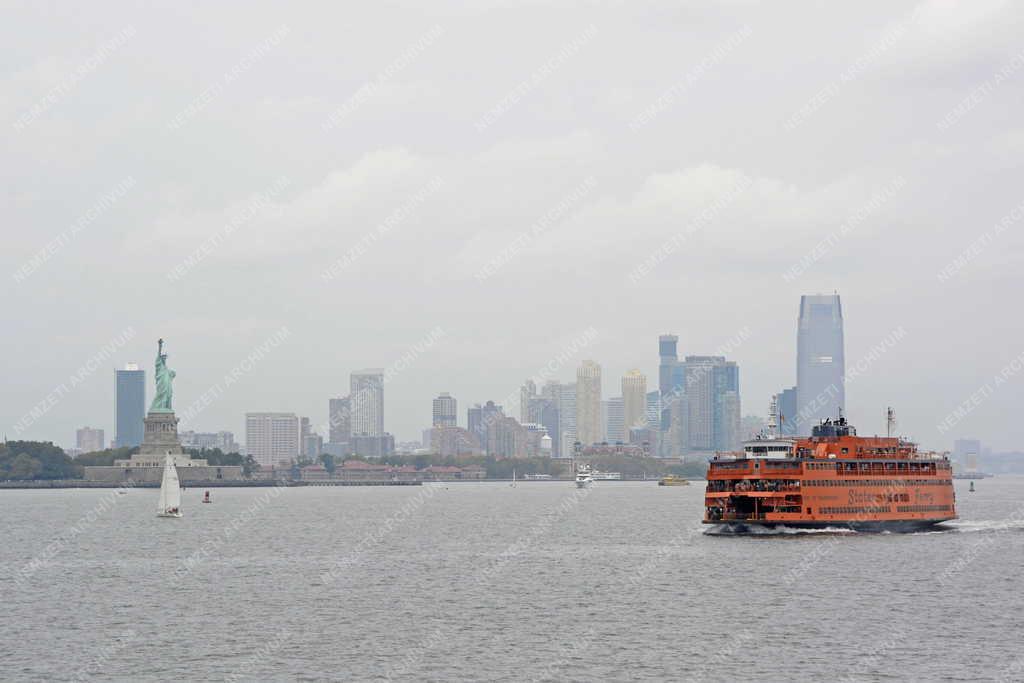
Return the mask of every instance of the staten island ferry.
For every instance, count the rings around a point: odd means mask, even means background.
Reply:
[[[778,437],[772,427],[758,438],[745,442],[743,454],[714,456],[708,467],[704,524],[723,525],[733,532],[781,526],[800,528],[844,527],[859,530],[913,531],[956,518],[951,462],[943,455],[919,453],[915,444],[897,437],[857,437],[855,429],[841,415],[813,427],[810,438]]]

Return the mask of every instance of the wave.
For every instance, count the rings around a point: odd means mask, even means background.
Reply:
[[[1000,532],[1005,531],[1020,532],[1024,531],[1024,520],[1018,519],[1002,519],[1000,520],[956,520],[945,522],[940,525],[944,530],[962,533],[987,532]]]
[[[755,536],[797,535],[816,534],[858,534],[857,530],[846,527],[802,528],[789,527],[782,525],[771,528],[755,526],[744,527],[740,530],[728,525],[721,525],[704,530],[704,535],[713,536],[728,536],[732,535]]]

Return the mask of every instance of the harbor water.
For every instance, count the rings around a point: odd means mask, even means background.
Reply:
[[[302,680],[542,680],[969,681],[1024,680],[1024,477],[1000,477],[956,484],[960,520],[935,531],[907,534],[780,530],[756,535],[709,534],[701,522],[704,486],[660,487],[654,482],[600,482],[581,490],[568,482],[458,483],[403,487],[214,489],[211,504],[202,504],[203,489],[183,491],[183,519],[156,518],[156,490],[0,490],[0,586],[4,681]]]

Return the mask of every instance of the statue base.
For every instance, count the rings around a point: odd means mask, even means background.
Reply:
[[[139,451],[128,460],[119,460],[114,464],[136,467],[163,467],[167,455],[171,455],[174,466],[181,467],[207,466],[206,460],[191,459],[183,450],[180,444],[177,429],[178,420],[172,412],[156,412],[150,411],[144,420],[144,439]]]

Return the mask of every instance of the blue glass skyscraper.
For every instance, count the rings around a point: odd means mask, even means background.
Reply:
[[[125,370],[116,370],[116,424],[115,447],[133,447],[142,444],[144,433],[145,403],[145,371],[139,369],[133,364],[128,364]]]
[[[801,300],[798,328],[797,388],[797,409],[793,421],[797,434],[809,436],[812,427],[822,419],[836,417],[840,409],[845,408],[844,375],[845,371],[844,350],[843,319],[839,295],[804,295]]]

